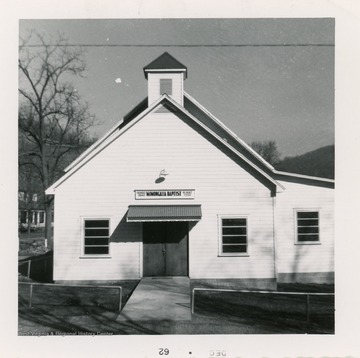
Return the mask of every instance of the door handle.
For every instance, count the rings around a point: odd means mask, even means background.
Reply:
[[[163,248],[162,251],[163,256],[165,256],[166,250],[167,249]]]

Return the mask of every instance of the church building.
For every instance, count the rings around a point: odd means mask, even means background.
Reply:
[[[184,83],[187,78],[187,67],[166,52],[143,68],[148,87],[148,95],[115,126],[67,167],[64,175],[45,191],[47,195],[55,195],[54,218],[54,282],[96,282],[140,279],[144,277],[185,276],[217,287],[241,287],[275,289],[278,282],[332,283],[334,279],[334,180],[278,171],[184,90]]]

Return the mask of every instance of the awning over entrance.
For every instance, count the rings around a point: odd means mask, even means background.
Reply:
[[[129,208],[127,218],[127,222],[151,222],[174,221],[199,221],[202,216],[201,209],[201,205],[160,205],[142,206],[130,205]]]

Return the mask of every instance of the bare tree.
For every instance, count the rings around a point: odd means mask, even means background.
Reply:
[[[95,117],[89,113],[88,105],[82,102],[80,95],[69,80],[73,76],[81,76],[86,69],[83,50],[78,47],[72,47],[67,44],[67,40],[59,35],[55,43],[49,44],[41,34],[31,34],[26,40],[22,40],[19,50],[19,91],[20,95],[19,116],[19,132],[25,153],[19,153],[19,163],[23,166],[32,166],[38,177],[44,192],[59,176],[73,155],[78,154],[89,145],[88,129],[95,124]],[[45,211],[46,221],[45,237],[49,248],[52,249],[51,217],[52,213],[53,196],[43,196],[43,203]],[[35,38],[37,43],[35,47],[28,44]]]
[[[272,140],[269,140],[265,141],[255,141],[250,144],[251,147],[264,159],[269,163],[272,165],[275,165],[279,163],[281,156],[280,152],[278,151],[276,142]]]

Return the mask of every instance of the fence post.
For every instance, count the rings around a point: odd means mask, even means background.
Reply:
[[[30,284],[30,291],[29,304],[29,308],[32,308],[32,303],[33,289],[33,284]]]
[[[194,290],[195,292],[195,288],[193,288],[192,295],[192,306],[191,313],[194,314],[194,303],[195,295]]]
[[[122,287],[119,287],[119,296],[120,294],[119,301],[119,312],[121,312],[122,308]]]
[[[29,259],[28,264],[27,277],[30,278],[31,263],[31,259],[30,261]]]
[[[308,294],[305,296],[307,297],[306,304],[306,314],[307,322],[310,322],[310,295]]]

